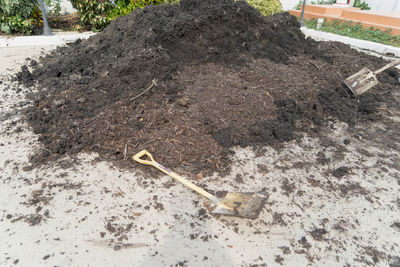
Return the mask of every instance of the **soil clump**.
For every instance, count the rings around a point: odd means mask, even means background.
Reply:
[[[295,17],[285,13],[264,17],[247,3],[228,0],[182,0],[180,5],[149,6],[117,19],[102,32],[87,40],[79,41],[57,49],[29,68],[25,65],[16,77],[27,86],[37,84],[40,90],[31,96],[34,104],[25,111],[27,121],[47,150],[31,158],[34,166],[66,154],[73,155],[82,152],[98,152],[104,159],[131,161],[131,156],[143,148],[149,150],[158,161],[172,168],[179,166],[193,173],[200,171],[223,171],[229,169],[229,155],[233,146],[256,146],[273,145],[295,139],[301,132],[316,134],[329,120],[339,120],[351,124],[379,119],[376,110],[380,102],[392,99],[391,90],[398,85],[398,73],[394,68],[379,75],[380,84],[371,91],[355,98],[342,83],[346,77],[364,67],[376,69],[386,63],[383,59],[366,55],[340,43],[330,42],[318,42],[305,38]]]

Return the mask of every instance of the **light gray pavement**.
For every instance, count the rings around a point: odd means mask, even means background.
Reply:
[[[86,39],[96,34],[92,32],[85,32],[81,33],[77,32],[55,32],[50,36],[37,35],[25,36],[14,36],[12,37],[0,36],[0,48],[5,47],[18,47],[25,46],[23,47],[41,46],[39,47],[48,46],[54,46],[65,45],[66,43],[73,42],[78,39]]]
[[[248,149],[237,149],[231,174],[224,177],[207,177],[195,182],[205,185],[211,190],[252,191],[265,190],[271,194],[268,203],[258,219],[253,221],[228,217],[216,218],[208,214],[206,200],[161,174],[153,176],[144,174],[137,170],[121,170],[107,162],[96,162],[96,154],[80,154],[78,159],[65,158],[53,164],[31,170],[27,169],[29,155],[41,145],[17,111],[28,89],[11,82],[5,77],[18,70],[27,57],[33,58],[50,51],[51,47],[0,48],[0,168],[0,266],[228,266],[346,266],[400,266],[400,178],[399,133],[388,129],[389,125],[381,122],[365,127],[361,124],[353,130],[343,123],[333,123],[324,132],[331,145],[309,136],[304,136],[301,142],[289,142],[278,150],[268,147],[256,153]],[[382,114],[390,119],[392,125],[399,125],[400,110],[382,110]],[[333,172],[340,167],[349,168],[346,176],[336,177]],[[61,168],[67,161],[77,161],[75,167]],[[390,135],[397,136],[394,143],[384,142]],[[343,140],[351,140],[346,146]]]

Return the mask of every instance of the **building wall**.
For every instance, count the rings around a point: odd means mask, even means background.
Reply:
[[[375,10],[394,11],[400,11],[400,0],[364,0],[371,8],[371,10]],[[353,1],[355,0],[351,0],[351,3],[355,2]]]
[[[76,12],[76,11],[72,6],[72,5],[69,0],[62,0],[60,4],[61,6],[61,14],[70,14]]]
[[[280,0],[283,8],[285,10],[295,9],[293,8],[298,4],[299,0]],[[306,3],[310,1],[308,0],[308,1]]]
[[[400,11],[400,1],[398,0],[366,0],[366,1],[373,10],[387,10]]]

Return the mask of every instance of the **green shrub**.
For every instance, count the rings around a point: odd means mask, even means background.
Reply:
[[[52,15],[56,16],[60,15],[61,9],[61,1],[63,0],[43,0],[46,6],[48,7],[48,11],[50,15]]]
[[[0,31],[4,32],[9,34],[13,32],[18,32],[28,34],[32,32],[34,22],[31,18],[32,14],[34,10],[37,5],[37,0],[0,0]]]
[[[369,10],[371,9],[368,4],[364,1],[361,2],[361,0],[355,0],[353,4],[353,7],[357,7],[361,9],[362,10]]]
[[[135,9],[138,8],[142,8],[147,5],[153,5],[162,4],[166,1],[160,0],[117,0],[114,7],[108,15],[109,19],[113,20],[120,16],[124,16],[130,13]]]
[[[80,21],[83,26],[91,26],[92,30],[97,31],[104,29],[110,22],[120,16],[126,15],[133,11],[134,9],[138,8],[142,8],[147,5],[151,5],[160,4],[164,2],[163,0],[118,0],[114,1],[108,0],[71,0],[73,7],[77,9],[80,16]]]
[[[265,16],[269,16],[279,12],[282,11],[282,6],[280,1],[278,0],[246,0],[247,3],[257,9],[261,14]]]
[[[80,16],[80,23],[85,26],[91,26],[93,31],[97,31],[102,29],[110,23],[110,18],[107,16],[111,11],[114,7],[114,5],[111,1],[107,0],[70,0],[74,8],[77,9]]]
[[[0,31],[4,32],[8,34],[16,32],[26,34],[30,34],[35,27],[39,28],[42,27],[42,15],[39,6],[39,0],[0,0]],[[58,14],[60,11],[60,4],[61,0],[44,0],[45,4],[52,9],[53,14]]]

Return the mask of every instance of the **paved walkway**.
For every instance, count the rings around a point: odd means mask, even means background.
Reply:
[[[244,219],[224,217],[219,218],[209,215],[207,201],[162,174],[152,175],[140,173],[137,169],[121,170],[106,162],[97,162],[95,154],[82,154],[76,159],[66,157],[52,165],[30,170],[28,158],[40,144],[18,111],[25,105],[24,94],[32,90],[10,82],[8,77],[26,63],[25,58],[35,58],[50,51],[52,47],[15,47],[0,49],[0,203],[0,266],[228,266],[343,266],[347,264],[354,266],[376,265],[381,266],[398,266],[400,262],[400,198],[400,153],[399,142],[385,143],[389,135],[399,139],[399,132],[391,132],[384,123],[378,122],[367,127],[361,125],[351,130],[343,123],[333,123],[325,132],[329,145],[316,138],[304,136],[301,142],[289,142],[278,150],[268,147],[256,154],[249,149],[236,149],[232,173],[225,177],[205,177],[199,182],[212,190],[251,191],[265,190],[271,194],[267,204],[257,220],[252,221]],[[399,125],[400,110],[382,110],[382,115],[388,117],[392,125]],[[68,167],[70,162],[77,162],[73,167]],[[380,138],[370,138],[378,133]]]

